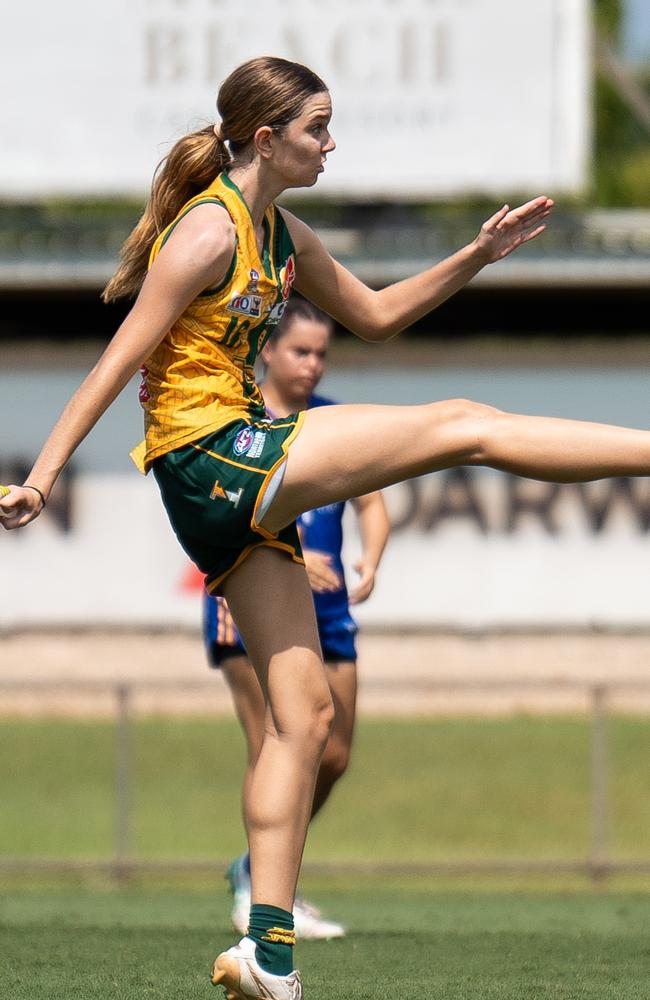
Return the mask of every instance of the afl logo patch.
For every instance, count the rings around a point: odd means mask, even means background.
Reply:
[[[246,454],[249,450],[253,442],[254,433],[248,426],[239,431],[235,438],[232,449],[234,454],[240,456]]]

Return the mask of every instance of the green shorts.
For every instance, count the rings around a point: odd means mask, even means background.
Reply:
[[[281,472],[290,442],[300,430],[305,413],[300,412],[285,418],[249,423],[239,419],[196,441],[178,448],[156,459],[151,466],[172,526],[183,548],[206,577],[206,589],[215,594],[225,578],[255,547],[267,545],[286,551],[296,562],[305,563],[295,522],[274,535],[259,525],[281,480]]]

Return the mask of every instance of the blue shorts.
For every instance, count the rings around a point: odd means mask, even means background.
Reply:
[[[220,597],[204,597],[203,635],[210,666],[218,668],[227,657],[246,655],[246,650],[224,599]],[[358,627],[350,614],[330,619],[318,618],[317,622],[324,662],[351,661],[356,662],[357,656],[355,639]]]

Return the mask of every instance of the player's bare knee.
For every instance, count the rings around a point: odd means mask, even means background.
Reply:
[[[442,407],[437,412],[438,420],[442,416],[443,423],[448,429],[459,464],[483,464],[490,456],[496,436],[503,431],[505,414],[489,405],[462,398],[454,398],[432,406]]]
[[[276,723],[277,736],[280,740],[291,743],[298,748],[300,753],[308,756],[315,754],[320,758],[328,742],[334,719],[334,707],[328,688],[320,692],[312,692],[298,707],[295,703],[288,718]]]

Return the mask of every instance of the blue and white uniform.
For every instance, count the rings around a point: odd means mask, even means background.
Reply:
[[[350,613],[348,595],[341,556],[343,539],[342,524],[345,502],[340,502],[303,513],[298,519],[303,549],[311,549],[326,553],[331,557],[331,566],[344,583],[337,591],[313,594],[320,640],[325,661],[356,661],[355,636],[359,628]],[[205,594],[204,601],[203,633],[210,664],[217,668],[226,655],[246,654],[243,644],[224,599]],[[307,409],[327,405],[332,405],[333,401],[313,394],[310,400]]]

